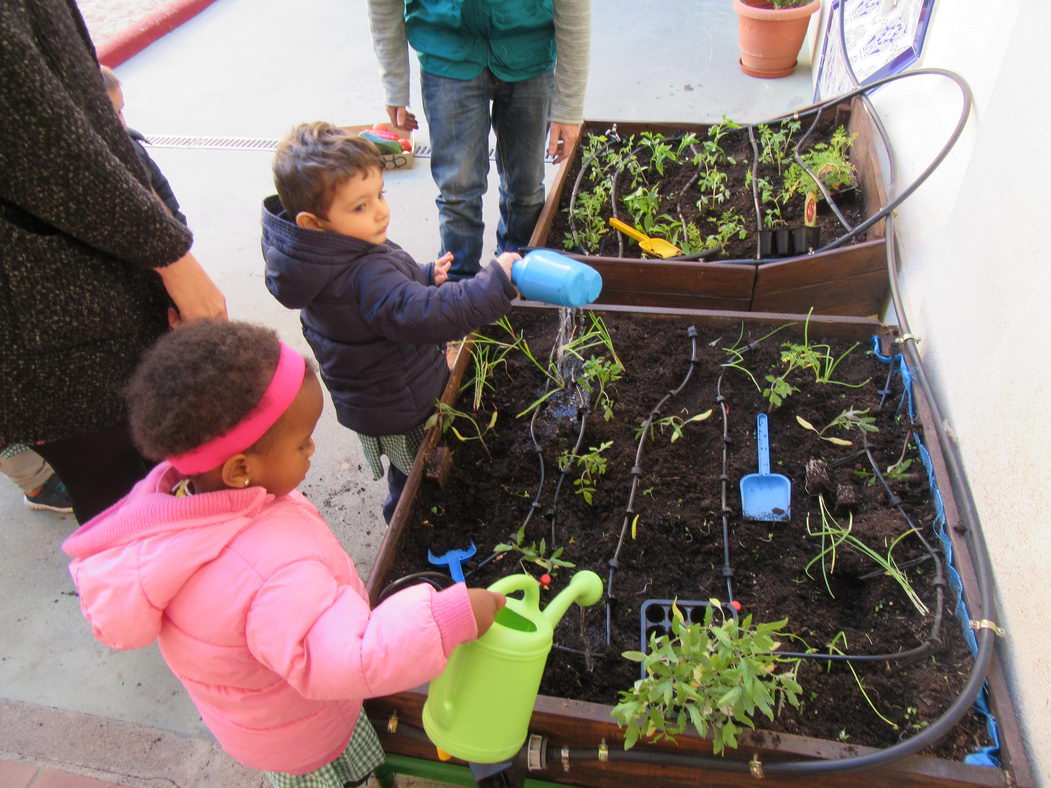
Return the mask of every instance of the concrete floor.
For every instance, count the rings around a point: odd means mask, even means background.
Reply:
[[[259,780],[216,752],[198,714],[153,647],[118,653],[97,644],[81,616],[59,544],[76,527],[72,518],[27,511],[14,487],[0,487],[0,595],[6,601],[0,611],[0,757],[71,764],[84,773],[132,785],[154,785],[160,777],[181,786],[256,785]],[[377,69],[371,49],[364,0],[297,0],[221,0],[120,67],[129,124],[147,135],[277,138],[296,122],[325,118],[345,125],[385,120]],[[726,115],[740,121],[762,120],[811,103],[811,72],[805,61],[790,78],[767,81],[746,77],[737,68],[736,18],[725,0],[661,0],[659,13],[640,14],[640,4],[631,0],[595,2],[590,80],[584,116],[596,119],[709,122]],[[196,235],[194,251],[227,295],[231,316],[272,325],[289,342],[308,353],[295,313],[282,308],[265,290],[259,244],[260,200],[272,191],[269,152],[154,148],[151,153],[167,175]],[[386,487],[365,472],[356,438],[336,423],[329,403],[315,435],[318,449],[303,491],[322,510],[365,576],[385,529],[378,510]],[[387,174],[387,193],[393,212],[390,235],[420,260],[432,259],[439,246],[433,184],[424,158],[411,170]],[[487,204],[490,245],[495,224],[495,171]],[[413,103],[423,121],[415,74]],[[428,141],[424,127],[416,141]]]

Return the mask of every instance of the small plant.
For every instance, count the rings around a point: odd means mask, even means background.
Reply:
[[[654,168],[660,176],[664,177],[664,165],[666,161],[677,162],[678,158],[677,153],[663,135],[651,132],[641,132],[640,137],[640,148],[648,149],[650,153],[650,166]]]
[[[809,342],[809,320],[813,310],[812,307],[808,312],[804,327],[804,335],[802,344],[789,342],[783,343],[780,359],[785,368],[780,375],[766,375],[765,379],[769,385],[761,391],[762,396],[770,401],[772,407],[779,407],[786,398],[799,390],[788,382],[787,377],[796,370],[808,370],[813,374],[816,383],[831,384],[855,388],[859,388],[867,384],[870,379],[854,384],[834,380],[833,376],[837,367],[860,343],[856,342],[849,348],[837,357],[832,357],[830,345]]]
[[[759,124],[758,129],[762,150],[759,157],[760,162],[776,165],[779,175],[782,171],[783,166],[789,159],[789,149],[792,145],[793,137],[801,128],[801,123],[797,120],[784,120],[776,127],[764,124]]]
[[[853,185],[855,170],[848,157],[848,150],[851,146],[856,135],[848,136],[842,125],[833,134],[828,143],[818,143],[801,156],[808,169],[814,173],[824,186],[834,192]],[[815,180],[796,162],[789,166],[784,175],[785,189],[787,195],[814,193],[822,196]]]
[[[870,709],[883,721],[897,731],[899,726],[882,714],[876,707],[865,688],[862,680],[852,664],[849,660],[845,662],[852,674],[858,688]],[[844,649],[848,647],[846,636],[843,631],[839,631],[827,646],[829,654],[845,655],[845,651],[836,646],[838,642],[842,641]],[[826,665],[826,672],[831,670],[832,662],[828,661]]]
[[[436,410],[425,423],[425,429],[429,429],[439,423],[443,434],[451,430],[457,439],[463,442],[478,440],[491,461],[492,456],[484,440],[484,435],[493,428],[497,420],[498,415],[497,410],[493,412],[487,426],[483,429],[477,420],[469,414],[459,410],[439,400],[436,404]],[[467,421],[474,429],[475,435],[464,435],[454,424],[459,419]]]
[[[626,728],[624,747],[629,750],[641,738],[674,741],[690,722],[701,737],[712,733],[714,754],[737,746],[737,736],[743,725],[754,729],[753,717],[759,712],[771,721],[786,701],[797,708],[802,690],[796,679],[799,660],[776,655],[787,620],[753,625],[750,614],[740,622],[724,613],[719,601],[711,598],[702,623],[687,624],[677,606],[673,605],[672,635],[650,636],[649,654],[631,650],[621,654],[628,660],[642,663],[646,675],[629,690],[620,692],[620,701],[610,713],[620,726]],[[714,623],[714,610],[719,609],[720,623]]]
[[[671,430],[670,443],[674,443],[682,437],[686,425],[690,423],[703,421],[707,419],[711,416],[713,411],[710,409],[702,413],[696,414],[687,418],[674,415],[669,416],[659,419],[652,424],[659,429],[662,435],[669,429]],[[640,438],[645,427],[640,427],[636,429],[636,441]],[[682,413],[687,414],[687,410],[683,409]],[[651,440],[653,435],[651,431]]]
[[[607,386],[620,379],[623,369],[618,363],[612,360],[592,356],[585,360],[581,374],[576,383],[590,396],[594,397],[596,409],[600,410],[605,421],[610,421],[613,416],[613,401],[608,392]]]
[[[567,450],[559,456],[559,468],[563,473],[567,472],[575,465],[581,467],[581,474],[573,483],[576,488],[575,493],[582,495],[587,504],[591,505],[595,488],[595,479],[606,472],[607,459],[601,454],[613,445],[613,441],[607,441],[596,447],[590,447],[587,453],[580,455],[574,454]]]
[[[542,537],[538,545],[535,541],[524,545],[525,533],[525,525],[521,525],[511,543],[500,543],[494,546],[493,553],[500,553],[514,551],[521,553],[521,561],[532,563],[540,567],[550,574],[555,574],[559,568],[572,568],[575,564],[561,559],[564,549],[563,547],[554,548],[550,554],[546,554],[547,548],[546,542]]]
[[[742,241],[747,235],[747,229],[745,220],[742,216],[726,210],[720,217],[716,224],[717,232],[706,237],[706,247],[711,248],[724,246],[735,236]]]
[[[804,571],[811,579],[810,568],[816,563],[820,563],[823,580],[829,595],[834,598],[828,576],[834,572],[837,548],[843,545],[870,559],[882,568],[886,574],[896,582],[916,609],[921,615],[925,615],[930,611],[912,587],[903,569],[898,566],[893,556],[894,549],[904,538],[917,529],[911,528],[891,541],[885,554],[880,554],[862,542],[851,533],[854,518],[851,513],[846,527],[841,526],[827,509],[823,496],[818,495],[821,524],[819,529],[812,531],[808,514],[806,526],[807,534],[821,538],[821,551],[804,567]]]
[[[889,481],[900,479],[906,476],[913,461],[912,459],[903,459],[902,461],[893,465],[887,467],[884,471],[884,478]],[[871,487],[876,483],[876,475],[871,471],[863,469],[854,469],[851,474],[857,478],[865,481],[866,486]]]
[[[833,428],[844,430],[855,429],[864,432],[878,432],[879,428],[875,426],[875,418],[866,415],[870,409],[857,410],[850,408],[843,411],[828,424],[819,430],[809,422],[797,414],[796,421],[803,427],[814,432],[822,439],[837,445],[848,446],[852,445],[851,441],[845,439],[833,437],[827,437],[824,433]]]

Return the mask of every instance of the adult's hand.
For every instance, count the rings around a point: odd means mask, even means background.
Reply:
[[[169,322],[172,328],[184,322],[205,318],[227,319],[228,315],[225,297],[207,274],[191,252],[187,252],[182,258],[164,267],[156,269],[161,278],[168,294],[175,304],[175,309],[169,309]]]
[[[549,141],[546,155],[554,156],[554,163],[559,163],[567,158],[567,152],[575,143],[581,132],[582,124],[566,124],[554,122],[550,123]]]
[[[386,106],[387,113],[390,120],[393,125],[401,129],[414,130],[419,129],[419,124],[414,114],[405,106]]]

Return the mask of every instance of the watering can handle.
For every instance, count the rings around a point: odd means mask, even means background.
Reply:
[[[762,475],[766,475],[770,473],[770,464],[768,424],[767,414],[763,413],[757,414],[756,425],[757,453],[758,453],[758,473]]]
[[[540,594],[538,580],[527,574],[515,574],[501,578],[490,585],[488,590],[505,594],[513,593],[520,590],[524,592],[523,602],[534,609],[539,609]]]
[[[648,241],[650,238],[631,226],[615,218],[610,218],[609,222],[611,226],[637,241]]]

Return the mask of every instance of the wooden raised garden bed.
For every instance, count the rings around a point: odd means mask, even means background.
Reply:
[[[754,262],[721,262],[718,254],[708,262],[640,258],[636,242],[625,239],[621,247],[616,231],[609,229],[601,243],[584,254],[567,239],[572,235],[567,211],[589,133],[602,135],[614,127],[622,139],[652,131],[676,140],[685,132],[694,132],[702,142],[708,138],[709,125],[682,123],[654,123],[589,120],[571,156],[561,165],[531,240],[531,246],[558,249],[586,261],[602,274],[605,286],[597,303],[610,304],[766,312],[804,313],[873,316],[881,312],[888,290],[884,245],[884,224],[881,220],[846,245],[823,252],[758,260],[757,219],[751,187],[744,174],[754,156],[745,131],[730,132],[722,144],[738,163],[728,175],[729,202],[712,206],[697,222],[703,236],[715,230],[713,219],[734,201],[746,223],[747,239],[734,241],[720,257]],[[857,189],[836,200],[855,226],[887,204],[880,162],[874,145],[872,124],[864,104],[856,99],[822,110],[820,129],[806,139],[803,150],[820,141],[827,143],[831,131],[841,126],[854,136],[849,158],[856,172]],[[684,173],[677,175],[676,165],[663,163],[664,175],[655,175],[650,166],[647,183],[667,188],[658,211],[674,218],[693,206],[700,192],[696,181],[683,189],[684,179],[695,173],[697,166],[687,166],[688,155],[679,155]],[[817,204],[822,245],[845,233],[844,229],[823,201]],[[786,224],[801,224],[804,198],[797,192],[785,206]],[[630,222],[622,197],[628,190],[625,177],[618,176],[618,218]],[[811,118],[804,116],[797,137],[807,130]],[[769,181],[781,184],[780,175],[769,172]],[[650,154],[644,150],[638,154],[645,163]],[[613,213],[607,204],[602,222]]]
[[[529,730],[548,737],[548,753],[571,751],[568,771],[559,756],[528,776],[557,783],[618,788],[641,776],[661,785],[743,785],[755,782],[746,763],[844,759],[885,749],[919,732],[949,708],[973,664],[949,590],[940,598],[937,562],[906,523],[937,545],[928,476],[913,442],[916,434],[927,444],[971,618],[981,618],[968,546],[955,529],[958,519],[937,443],[922,431],[929,414],[920,392],[915,390],[916,420],[903,407],[904,382],[870,352],[874,335],[886,349],[894,329],[865,318],[778,315],[610,306],[597,310],[626,371],[606,388],[614,415],[606,421],[596,395],[583,413],[556,395],[546,400],[529,433],[531,416],[514,417],[544,392],[545,376],[515,349],[496,367],[476,412],[467,388],[481,343],[461,345],[443,399],[485,427],[494,411],[499,415],[482,440],[461,440],[435,427],[427,435],[367,583],[375,604],[390,583],[411,574],[438,570],[425,557],[475,542],[479,553],[466,567],[470,584],[484,586],[512,572],[551,573],[555,592],[579,569],[593,569],[609,584],[611,557],[617,557],[609,619],[604,604],[570,611],[559,626]],[[648,762],[619,761],[625,734],[610,717],[611,707],[639,676],[639,665],[619,656],[640,647],[640,612],[649,599],[736,600],[760,623],[788,618],[781,650],[827,652],[830,641],[852,654],[894,654],[932,640],[932,650],[908,665],[888,660],[857,664],[856,678],[841,664],[800,661],[801,706],[741,730],[737,746],[722,755],[738,772],[659,761],[691,754],[712,757],[712,741],[688,730],[673,744],[642,739],[630,752],[658,753]],[[988,680],[991,711],[998,723],[1001,769],[962,762],[969,753],[991,745],[984,718],[972,711],[938,744],[919,754],[862,773],[797,777],[790,783],[840,786],[1009,786],[1033,784],[1014,711],[996,659]],[[791,518],[786,524],[742,519],[738,479],[756,470],[755,421],[757,412],[768,412],[773,470],[791,479]],[[838,522],[879,553],[892,551],[928,612],[920,612],[891,578],[841,545],[834,565],[814,558],[822,552],[820,495]],[[807,374],[788,374],[784,380],[797,389],[775,408],[750,381],[783,371],[781,352],[801,343],[844,357],[831,379],[854,386],[812,383]],[[508,316],[513,332],[521,332],[537,360],[547,360],[560,312],[524,304]],[[573,464],[559,487],[559,456],[607,444],[607,470],[591,478],[591,503],[575,492],[581,473]],[[420,728],[424,687],[367,702],[373,720],[386,720],[395,710],[401,723]],[[436,751],[426,741],[379,728],[386,751],[434,760]],[[549,559],[556,544],[576,567],[539,567],[524,549],[493,553],[496,544],[514,542],[521,523],[527,523],[518,546],[537,548]],[[895,507],[863,459],[850,456],[866,445],[902,507]],[[835,415],[850,409],[876,430],[826,428]],[[649,416],[653,426],[638,455],[636,429]],[[454,424],[465,439],[477,434],[461,416]],[[510,339],[505,328],[490,326],[485,335]],[[813,459],[824,459],[828,477],[814,471]],[[546,481],[539,484],[538,457],[546,463]],[[945,619],[933,625],[939,597]],[[613,757],[606,763],[597,756],[604,745]],[[803,428],[801,416],[824,435]],[[711,408],[708,419],[688,421]],[[789,783],[768,774],[768,784]],[[697,328],[693,352],[689,327]]]

